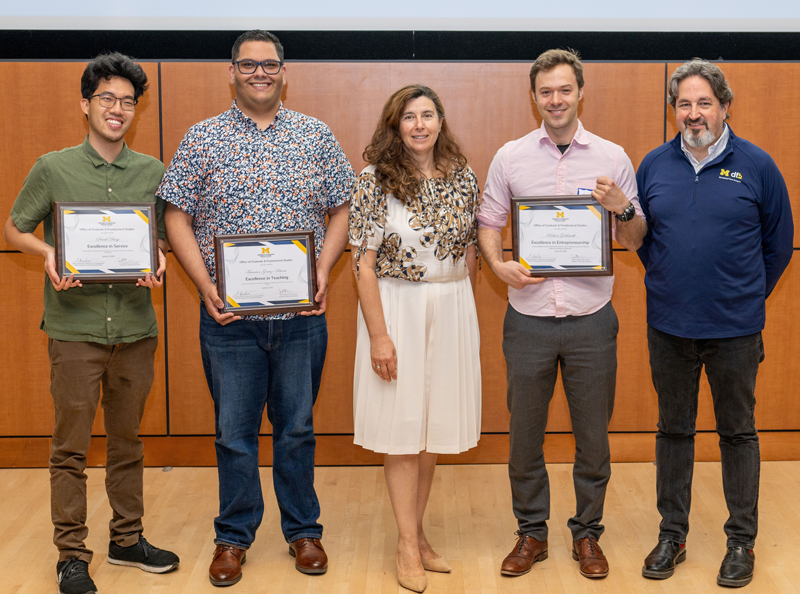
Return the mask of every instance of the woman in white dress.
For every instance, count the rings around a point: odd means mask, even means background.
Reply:
[[[428,87],[413,84],[394,93],[384,107],[379,123],[363,155],[369,166],[359,175],[350,202],[349,234],[360,301],[354,384],[355,443],[384,455],[385,477],[399,533],[397,556],[398,579],[404,587],[422,593],[427,583],[424,570],[450,572],[449,564],[432,549],[423,531],[422,522],[439,453],[455,454],[476,446],[480,435],[481,391],[478,324],[473,294],[476,271],[476,212],[480,201],[477,180],[449,129],[439,97]]]

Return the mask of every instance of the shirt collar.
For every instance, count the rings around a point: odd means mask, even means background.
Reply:
[[[572,141],[583,146],[591,144],[591,136],[585,129],[581,121],[578,119],[578,127]],[[538,139],[540,143],[545,141],[550,143],[551,145],[556,146],[550,138],[543,122],[539,129],[537,130],[538,134]]]
[[[684,154],[689,158],[690,162],[697,165],[698,164],[708,162],[723,153],[727,146],[730,134],[729,127],[725,122],[723,132],[719,139],[708,147],[708,155],[702,161],[698,161],[696,158],[688,149],[682,133],[679,133],[681,148]]]
[[[248,116],[238,107],[237,101],[235,97],[232,103],[231,110],[234,119],[243,124],[253,126],[257,128],[256,122]],[[272,126],[276,125],[282,121],[286,116],[286,111],[281,100],[279,108],[271,124],[264,130],[266,131]]]
[[[99,167],[107,164],[107,162],[94,148],[89,141],[88,133],[81,146],[86,155],[95,167]],[[127,166],[130,158],[130,150],[123,139],[123,148],[111,165],[124,170]]]

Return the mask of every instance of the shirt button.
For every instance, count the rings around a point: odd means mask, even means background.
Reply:
[[[111,319],[110,316],[109,318],[108,316],[107,321],[109,321],[110,323]]]
[[[110,188],[109,187],[108,192],[112,192],[112,189]]]
[[[113,285],[109,285],[108,287],[109,289],[113,288]]]

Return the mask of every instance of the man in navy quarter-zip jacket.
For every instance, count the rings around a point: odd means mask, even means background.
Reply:
[[[791,259],[793,244],[793,224],[787,187],[773,159],[761,149],[736,135],[726,123],[733,94],[719,67],[696,58],[679,67],[669,80],[668,101],[674,109],[680,134],[645,157],[636,175],[640,200],[648,228],[638,252],[646,271],[648,342],[653,383],[658,395],[659,417],[656,445],[657,479],[657,507],[662,517],[658,544],[646,558],[642,573],[646,578],[668,579],[686,555],[699,379],[704,366],[711,388],[721,453],[723,485],[729,517],[724,526],[728,548],[717,577],[718,585],[736,587],[747,585],[753,577],[760,461],[754,414],[756,374],[765,354],[761,334],[765,321],[765,302]]]

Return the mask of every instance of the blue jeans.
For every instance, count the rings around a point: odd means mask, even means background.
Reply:
[[[662,517],[659,539],[684,543],[688,534],[694,455],[694,443],[700,374],[704,365],[711,389],[721,456],[723,488],[729,516],[724,526],[728,547],[753,548],[757,532],[757,512],[760,466],[759,444],[754,415],[755,399],[754,392],[758,367],[765,357],[761,333],[724,339],[687,339],[667,334],[648,326],[648,342],[653,383],[658,395],[659,419],[656,444],[657,484],[657,507]]]
[[[252,321],[242,320],[223,326],[217,324],[201,304],[200,331],[201,352],[207,382],[214,401],[220,509],[215,522],[216,542],[246,549],[251,545],[263,516],[264,506],[258,464],[258,436],[265,404],[273,430],[273,482],[281,517],[282,532],[288,543],[303,537],[321,538],[322,526],[318,522],[320,507],[314,488],[315,439],[313,425],[313,406],[318,393],[327,345],[327,329],[325,316],[300,316],[287,320]]]

